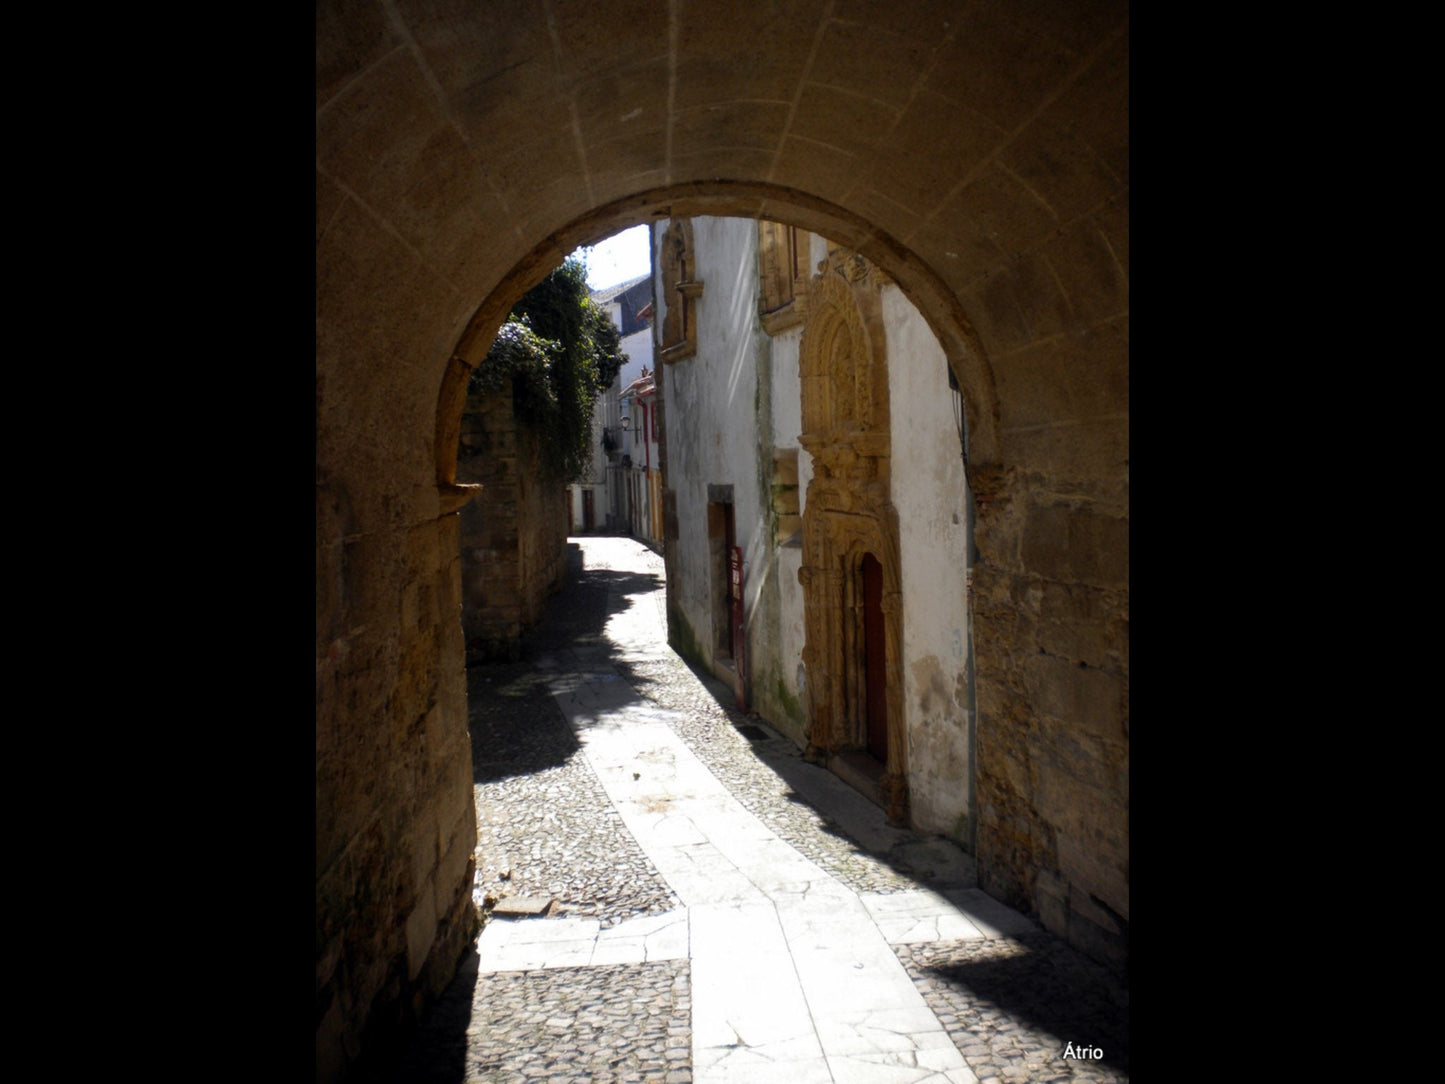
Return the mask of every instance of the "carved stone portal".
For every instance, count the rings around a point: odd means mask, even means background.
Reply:
[[[864,750],[883,763],[880,792],[891,824],[908,824],[907,753],[902,694],[902,602],[897,515],[890,498],[890,428],[888,382],[878,278],[866,260],[843,251],[833,251],[812,280],[800,356],[803,432],[798,441],[812,455],[813,469],[803,512],[803,562],[798,575],[804,592],[805,646],[809,708],[809,756],[825,760],[842,753]],[[881,570],[881,600],[865,598],[864,565],[869,554]],[[871,699],[868,679],[870,658],[874,677]],[[886,693],[877,695],[880,676]],[[882,651],[877,642],[881,624]]]

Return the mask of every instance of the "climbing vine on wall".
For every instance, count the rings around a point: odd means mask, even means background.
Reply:
[[[591,418],[596,397],[612,383],[627,357],[621,352],[619,332],[602,308],[594,304],[587,293],[585,264],[571,258],[523,297],[501,328],[486,358],[469,379],[469,392],[487,393],[499,389],[511,378],[515,413],[541,436],[541,467],[553,480],[574,481],[588,468],[591,454]]]

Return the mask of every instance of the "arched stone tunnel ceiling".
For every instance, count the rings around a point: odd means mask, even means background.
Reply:
[[[973,332],[997,388],[1000,437],[1062,427],[1112,426],[1106,444],[1119,445],[1127,413],[1127,3],[1054,0],[748,0],[613,0],[320,0],[317,10],[318,392],[331,412],[362,428],[402,408],[433,420],[444,371],[468,328],[486,328],[485,299],[501,304],[576,246],[657,211],[763,214],[815,228],[872,256],[908,289],[949,348],[950,321]],[[377,469],[409,471],[433,462],[434,433],[418,430],[373,450]]]

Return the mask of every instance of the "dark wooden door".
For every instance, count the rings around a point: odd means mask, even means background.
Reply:
[[[887,763],[887,717],[885,629],[882,607],[882,565],[869,553],[862,560],[863,612],[867,728],[867,751],[880,762]]]

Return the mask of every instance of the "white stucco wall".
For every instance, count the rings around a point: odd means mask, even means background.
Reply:
[[[619,390],[625,388],[640,376],[644,367],[651,371],[653,367],[653,352],[652,331],[651,327],[645,327],[619,340],[621,349],[628,359],[620,369],[617,385]]]
[[[664,368],[668,454],[668,485],[676,493],[678,532],[668,583],[671,605],[684,619],[706,665],[715,664],[713,629],[715,585],[707,522],[708,485],[732,485],[736,542],[744,550],[745,610],[750,618],[767,577],[755,575],[767,563],[768,525],[761,511],[759,480],[759,441],[767,435],[758,431],[758,353],[766,344],[756,316],[756,223],[747,219],[695,218],[693,224],[697,279],[704,283],[703,295],[694,301],[697,332],[697,354]],[[654,238],[666,226],[654,227]],[[661,327],[665,312],[654,323]]]
[[[965,585],[968,552],[965,485],[960,443],[944,353],[920,314],[896,286],[885,286],[881,298],[887,346],[892,433],[891,496],[899,518],[904,628],[903,640],[904,706],[907,727],[910,800],[914,824],[921,830],[946,834],[967,843],[973,781],[970,695],[967,664],[969,634]]]

